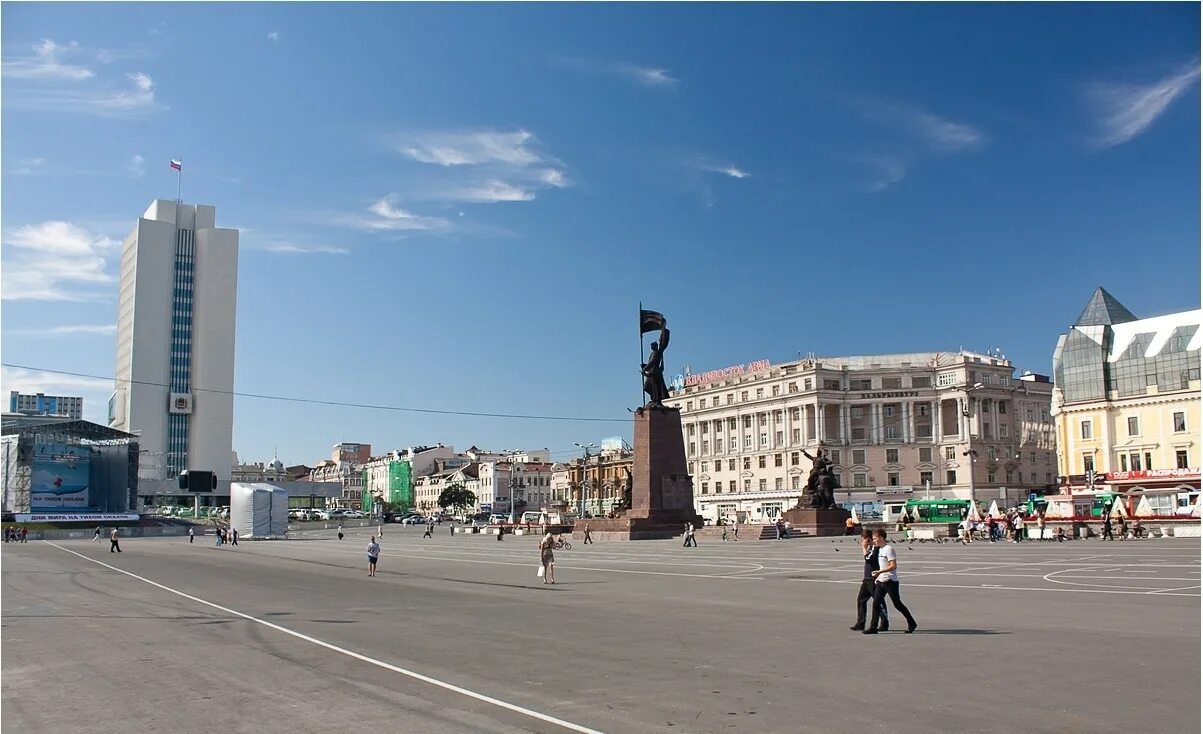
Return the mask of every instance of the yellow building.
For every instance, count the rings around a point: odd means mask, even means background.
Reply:
[[[1143,319],[1139,319],[1100,286],[1070,330],[1059,337],[1054,356],[1053,414],[1056,422],[1058,463],[1063,485],[1075,490],[1085,489],[1091,471],[1101,480],[1095,488],[1110,490],[1200,488],[1200,347],[1203,343],[1203,312],[1196,310]]]

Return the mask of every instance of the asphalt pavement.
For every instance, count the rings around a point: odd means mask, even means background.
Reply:
[[[539,555],[532,537],[450,536],[445,525],[424,541],[420,529],[387,527],[377,578],[366,577],[367,527],[337,542],[328,531],[309,532],[294,541],[242,542],[236,549],[178,538],[126,540],[121,555],[88,540],[2,546],[3,725],[24,733],[77,731],[434,732],[716,732],[973,731],[977,732],[1198,731],[1200,672],[1199,542],[1186,540],[916,546],[898,548],[904,598],[921,625],[917,633],[868,636],[849,632],[861,562],[852,539],[708,543],[683,549],[678,541],[581,544],[557,553],[557,585],[545,585],[535,575]]]

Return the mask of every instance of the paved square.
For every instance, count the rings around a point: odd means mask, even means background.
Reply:
[[[928,731],[1051,732],[1110,730],[1185,732],[1200,728],[1200,548],[1195,540],[898,546],[903,597],[920,622],[918,633],[869,636],[849,632],[862,562],[853,538],[721,543],[704,537],[699,548],[681,548],[680,542],[600,543],[557,552],[557,586],[544,586],[536,576],[538,554],[533,537],[456,536],[388,526],[377,579],[366,578],[366,528],[339,542],[323,531],[299,539],[217,548],[199,539],[129,539],[120,555],[108,553],[107,544],[73,541],[3,546],[3,624],[4,724],[22,732],[252,730],[259,732],[755,731],[759,732]]]

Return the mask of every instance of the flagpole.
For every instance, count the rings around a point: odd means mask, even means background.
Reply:
[[[644,355],[644,344],[642,340],[642,314],[643,312],[641,300],[639,303],[639,320],[638,318],[639,328],[640,356],[641,372],[641,378],[643,377],[642,366],[645,360]],[[641,379],[641,388],[639,402],[640,406],[643,402],[643,384]]]
[[[182,189],[182,159],[176,159],[180,162],[180,166],[177,170],[177,205],[182,203],[181,191]]]

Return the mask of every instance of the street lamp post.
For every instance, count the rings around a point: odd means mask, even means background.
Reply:
[[[588,467],[588,461],[590,457],[590,450],[599,447],[594,443],[583,444],[575,441],[573,445],[584,450],[584,456],[582,466],[582,474],[580,486],[580,505],[578,515],[584,518],[586,503],[586,497],[589,485],[587,477]]]

